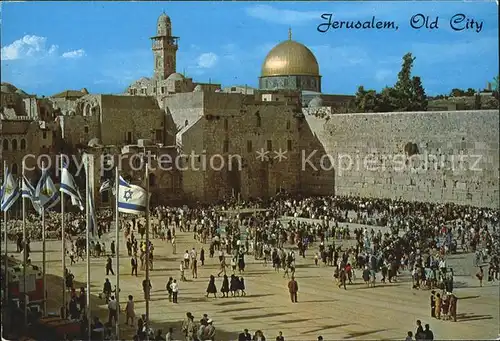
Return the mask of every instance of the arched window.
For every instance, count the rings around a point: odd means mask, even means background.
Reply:
[[[17,139],[13,139],[12,142],[12,150],[15,151],[17,150]]]
[[[26,148],[26,141],[25,139],[21,139],[20,144],[20,148],[21,150],[25,150]]]
[[[5,151],[7,151],[9,147],[9,143],[7,139],[4,139],[2,143],[2,149]]]
[[[17,175],[18,173],[18,167],[16,163],[14,163],[13,165],[12,163],[11,171],[13,175]]]

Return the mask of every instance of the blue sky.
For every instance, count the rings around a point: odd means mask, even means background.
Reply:
[[[324,93],[353,94],[360,84],[368,88],[380,89],[395,82],[401,63],[401,57],[407,52],[412,52],[416,58],[414,74],[420,76],[429,95],[447,93],[453,88],[483,88],[498,72],[498,6],[494,2],[224,2],[18,2],[1,4],[2,82],[9,82],[30,93],[49,95],[68,89],[79,89],[85,87],[92,93],[120,93],[135,79],[152,75],[153,61],[149,37],[154,36],[157,17],[164,11],[172,18],[173,34],[180,37],[177,70],[201,82],[220,82],[224,86],[246,84],[257,87],[262,61],[271,48],[281,41],[287,39],[288,27],[292,28],[294,39],[308,46],[315,54],[319,61]],[[375,15],[377,19],[395,21],[399,30],[335,30],[320,34],[316,29],[322,13],[332,13],[337,20],[370,20]],[[450,18],[458,12],[484,22],[482,31],[453,31],[449,24]],[[409,18],[418,13],[439,18],[439,30],[410,29]]]

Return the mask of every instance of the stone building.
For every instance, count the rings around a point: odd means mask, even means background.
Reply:
[[[152,42],[152,50],[154,59],[153,78],[144,77],[131,84],[126,90],[126,94],[142,96],[156,96],[160,100],[168,95],[183,92],[191,92],[199,85],[198,90],[202,89],[210,91],[221,88],[220,84],[213,84],[195,83],[192,78],[185,77],[184,75],[176,72],[178,43],[180,38],[172,35],[172,25],[170,17],[164,13],[157,19],[156,35],[150,38]]]

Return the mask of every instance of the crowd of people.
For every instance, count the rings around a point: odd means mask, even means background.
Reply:
[[[453,270],[446,265],[446,256],[458,250],[480,254],[475,260],[479,269],[477,277],[482,282],[484,266],[488,268],[488,281],[499,280],[499,249],[498,210],[450,204],[437,204],[385,199],[371,199],[352,197],[293,198],[286,195],[280,195],[266,202],[261,200],[242,202],[234,200],[210,206],[184,207],[156,207],[152,212],[152,236],[168,241],[172,248],[172,254],[177,255],[175,231],[193,233],[194,239],[203,245],[199,252],[194,248],[179,257],[179,279],[170,278],[165,287],[170,301],[177,303],[180,283],[186,280],[186,271],[190,271],[192,279],[197,278],[198,261],[204,266],[206,243],[210,258],[218,256],[220,272],[211,276],[205,293],[207,297],[223,297],[246,295],[244,278],[245,258],[251,255],[265,266],[269,265],[289,279],[288,288],[292,302],[297,302],[298,284],[294,277],[296,256],[305,258],[310,251],[314,256],[314,265],[330,267],[339,287],[347,290],[358,271],[367,286],[375,286],[378,279],[381,283],[398,281],[402,270],[411,273],[414,290],[431,289],[431,318],[457,321],[457,298],[453,293]],[[146,258],[149,258],[149,270],[153,269],[153,243],[144,241],[145,223],[138,218],[121,218],[132,274],[137,276],[138,257],[141,271],[146,267]],[[106,209],[99,213],[97,231],[91,243],[91,257],[106,257],[106,275],[114,274],[112,263],[116,250],[113,239],[108,249],[100,237],[111,230],[112,212]],[[216,331],[211,320],[203,318],[198,324],[189,312],[181,331],[187,341],[202,340],[215,340]],[[74,217],[68,240],[68,251],[71,264],[84,259],[86,240],[79,235],[83,228],[77,213]],[[68,269],[66,285],[72,293],[67,316],[85,318],[85,290],[77,296],[72,285],[71,273]],[[103,290],[103,297],[108,305],[109,319],[104,325],[111,326],[115,320],[116,307],[111,284],[107,278]],[[136,323],[137,327],[136,340],[143,340],[151,327],[143,315]],[[59,231],[58,213],[50,213],[46,223],[49,231]],[[265,340],[263,332],[259,330],[252,335],[245,330],[238,340]],[[129,296],[126,309],[127,321],[134,324],[133,297]],[[32,240],[40,239],[36,233],[30,233],[29,239],[24,243],[18,232],[15,237],[21,250]],[[414,333],[415,340],[427,340],[432,333],[428,329]],[[150,336],[158,340],[170,340],[173,330],[164,335],[160,330]],[[152,285],[144,279],[143,288],[145,298],[149,296]],[[283,335],[278,335],[275,340],[284,340]],[[217,279],[223,276],[218,290]],[[366,226],[352,228],[356,223]],[[407,341],[414,335],[409,331]],[[139,242],[135,236],[136,232],[141,237]],[[350,243],[338,243],[347,239]],[[227,268],[232,272],[228,277]]]

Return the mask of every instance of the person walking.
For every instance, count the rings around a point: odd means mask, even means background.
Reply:
[[[116,324],[118,312],[118,306],[117,301],[116,301],[114,296],[111,296],[111,297],[108,303],[108,322],[111,326],[113,324],[113,320]]]
[[[134,306],[135,306],[132,295],[129,295],[128,297],[128,301],[126,305],[126,324],[129,325],[129,321],[131,321],[130,324],[130,326],[134,326],[135,315],[135,311]]]
[[[131,274],[133,277],[134,273],[136,277],[138,276],[137,272],[138,268],[137,256],[136,258],[135,256],[131,258],[131,267],[132,269]]]
[[[476,275],[477,279],[478,277],[480,287],[482,287],[482,282],[484,277],[484,273],[482,265],[481,267],[480,265],[478,273]]]
[[[439,293],[436,294],[435,307],[435,317],[440,320],[441,316],[442,299]]]
[[[434,335],[430,328],[429,324],[425,324],[424,337],[425,341],[433,341],[434,339]]]
[[[288,283],[288,288],[290,296],[292,303],[297,303],[298,284],[293,275]]]
[[[454,322],[458,321],[457,320],[457,304],[458,298],[452,293],[451,292],[450,301],[449,311],[450,319]]]
[[[210,275],[210,277],[208,285],[206,292],[206,297],[210,296],[209,295],[209,294],[213,294],[215,299],[217,296],[217,289],[215,283],[215,277],[212,275]]]
[[[220,290],[223,298],[225,297],[229,297],[228,292],[229,294],[229,280],[227,275],[224,275],[222,285]]]
[[[108,255],[105,268],[106,272],[106,276],[110,275],[108,274],[111,273],[112,275],[116,275],[115,274],[112,268],[112,258],[109,256]]]
[[[174,279],[171,285],[172,293],[172,299],[173,303],[178,303],[178,295],[179,287],[177,281]]]
[[[168,293],[168,296],[169,302],[172,302],[172,298],[173,294],[172,290],[171,285],[173,281],[173,278],[171,277],[169,277],[169,279],[166,285],[166,289]]]
[[[431,317],[436,317],[435,312],[436,299],[435,294],[437,293],[433,290],[432,289],[430,299],[431,313]]]
[[[144,299],[147,300],[150,298],[150,293],[152,288],[151,281],[146,279],[144,279],[142,283],[144,296]]]

